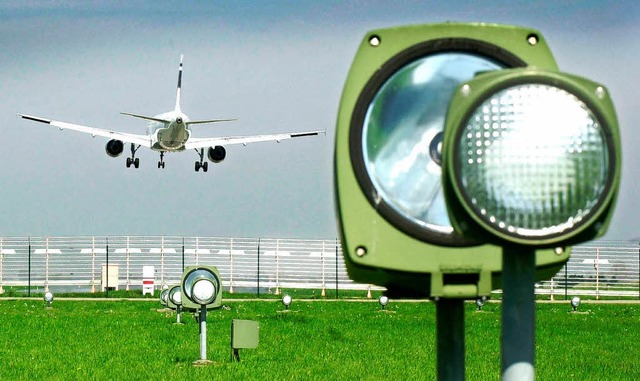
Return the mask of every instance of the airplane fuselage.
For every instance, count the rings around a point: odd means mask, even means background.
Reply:
[[[187,126],[189,120],[187,116],[179,112],[173,111],[154,116],[156,118],[170,121],[169,123],[165,123],[153,121],[149,122],[147,126],[147,132],[152,140],[151,149],[158,151],[176,152],[185,150],[185,144],[189,139],[191,132]]]

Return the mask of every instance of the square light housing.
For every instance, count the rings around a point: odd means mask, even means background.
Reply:
[[[199,266],[188,266],[184,269],[181,282],[182,302],[183,308],[187,310],[198,310],[202,308],[213,309],[221,307],[222,303],[222,283],[219,272],[215,266],[197,265]]]
[[[499,287],[502,268],[502,252],[500,247],[468,239],[457,233],[449,220],[441,180],[442,139],[449,102],[458,85],[472,78],[481,72],[531,66],[554,70],[558,67],[543,37],[537,30],[505,25],[470,23],[442,23],[375,30],[366,34],[355,57],[343,90],[337,122],[334,165],[335,192],[340,231],[347,270],[352,280],[387,287],[391,297],[414,296],[475,298],[490,295],[491,290]],[[570,249],[561,248],[536,253],[537,280],[547,279],[555,274],[568,259]]]

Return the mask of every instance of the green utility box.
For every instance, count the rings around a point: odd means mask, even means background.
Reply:
[[[250,349],[257,348],[259,340],[259,324],[257,321],[234,319],[231,326],[231,345],[232,349]]]

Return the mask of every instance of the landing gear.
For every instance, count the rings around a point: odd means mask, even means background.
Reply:
[[[140,145],[136,146],[133,142],[130,146],[131,150],[131,157],[127,157],[126,162],[126,168],[130,168],[133,163],[134,168],[139,168],[139,158],[135,158],[135,154],[140,147]]]
[[[195,162],[195,171],[198,172],[202,167],[203,172],[207,172],[208,168],[208,162],[204,161],[204,150],[203,148],[198,151],[197,149],[195,150],[197,151],[200,158],[200,160]]]
[[[160,160],[158,162],[158,168],[160,168],[164,169],[165,167],[165,163],[163,159],[164,157],[164,152],[160,152]]]

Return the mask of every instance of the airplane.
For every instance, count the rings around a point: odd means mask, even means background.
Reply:
[[[102,137],[110,138],[105,147],[106,153],[111,157],[118,157],[123,153],[125,144],[130,144],[131,156],[126,158],[126,167],[139,168],[139,158],[135,157],[137,150],[143,146],[160,153],[158,168],[165,169],[164,155],[168,152],[181,152],[192,148],[199,154],[199,160],[195,162],[195,171],[207,172],[209,163],[204,160],[206,148],[207,158],[214,163],[220,163],[225,159],[226,155],[225,145],[244,144],[265,141],[275,141],[279,142],[286,139],[319,135],[325,131],[313,131],[260,135],[200,138],[191,137],[190,126],[194,125],[233,121],[237,119],[226,119],[190,120],[181,110],[181,93],[183,62],[183,55],[181,55],[178,73],[178,77],[176,101],[174,110],[151,117],[132,113],[122,112],[121,114],[148,121],[146,135],[122,132],[69,123],[26,114],[18,113],[20,117],[32,121],[51,125],[62,130],[68,129]]]

